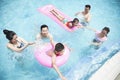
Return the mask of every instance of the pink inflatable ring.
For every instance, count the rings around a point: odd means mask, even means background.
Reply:
[[[46,54],[48,53],[47,52],[51,50],[52,49],[52,45],[49,43],[45,45],[41,48],[43,49],[36,48],[35,51],[35,57],[39,63],[43,65],[51,68],[52,66],[52,61],[50,56]],[[59,56],[56,57],[56,65],[59,66],[63,65],[68,59],[69,57],[69,53],[70,53],[69,49],[65,46],[65,50],[63,55]]]

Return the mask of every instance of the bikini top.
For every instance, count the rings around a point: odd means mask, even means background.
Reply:
[[[17,48],[22,48],[24,45],[24,43],[19,41],[17,41],[19,45],[18,44]]]
[[[96,31],[95,36],[95,40],[98,42],[103,42],[107,40],[107,37],[105,36],[102,38],[98,37],[98,34],[102,31]]]

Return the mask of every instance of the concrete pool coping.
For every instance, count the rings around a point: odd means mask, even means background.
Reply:
[[[91,76],[89,80],[115,80],[115,79],[120,72],[120,51],[116,54],[110,59],[106,62],[105,63],[102,67]]]

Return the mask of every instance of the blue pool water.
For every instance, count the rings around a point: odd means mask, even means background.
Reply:
[[[69,46],[72,50],[70,54],[69,61],[68,59],[67,63],[60,67],[60,71],[66,76],[68,80],[89,80],[90,76],[96,71],[109,59],[120,50],[120,33],[119,35],[120,23],[119,24],[120,18],[119,16],[120,12],[120,1],[118,0],[91,0],[93,1],[87,0],[64,0],[66,1],[56,0],[0,0],[0,80],[59,80],[59,78],[57,74],[53,69],[45,67],[39,64],[34,57],[34,46],[31,46],[24,50],[21,54],[19,53],[13,52],[8,49],[7,49],[6,45],[8,41],[2,31],[3,29],[7,29],[12,30],[16,32],[18,36],[23,37],[25,40],[30,41],[34,41],[36,36],[39,31],[39,27],[43,24],[47,24],[51,33],[53,36],[55,41],[64,43]],[[60,26],[52,20],[46,16],[38,12],[37,9],[47,4],[51,4],[55,6],[60,10],[69,16],[73,18],[75,17],[74,14],[79,11],[83,10],[85,4],[89,4],[93,7],[91,9],[92,19],[90,23],[90,26],[100,30],[105,26],[109,26],[111,31],[110,32],[108,36],[108,40],[97,50],[94,49],[89,46],[90,44],[89,42],[93,40],[94,34],[92,31],[87,30],[79,29],[71,33],[66,31]]]

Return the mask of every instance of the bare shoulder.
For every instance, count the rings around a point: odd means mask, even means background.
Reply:
[[[91,15],[92,14],[88,13],[87,16],[91,17]]]
[[[39,32],[36,36],[36,39],[41,39],[42,38]]]
[[[52,37],[52,36],[49,32],[48,37]]]
[[[9,48],[13,47],[13,44],[9,43],[7,43],[7,47]]]
[[[51,57],[53,56],[53,51],[51,50],[47,52],[47,55]]]

